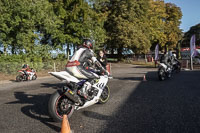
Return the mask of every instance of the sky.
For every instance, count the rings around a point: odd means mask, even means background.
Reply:
[[[166,4],[167,3],[173,3],[179,7],[180,7],[183,15],[181,20],[182,22],[180,26],[181,29],[183,29],[183,32],[187,32],[190,28],[190,27],[195,26],[195,25],[200,23],[200,0],[164,0]]]

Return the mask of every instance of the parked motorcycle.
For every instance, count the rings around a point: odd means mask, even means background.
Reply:
[[[66,71],[62,71],[60,72],[49,72],[50,74],[59,79],[66,82],[66,86],[63,86],[63,88],[57,91],[51,95],[48,105],[48,110],[50,115],[54,120],[58,122],[62,121],[63,115],[63,114],[67,114],[68,118],[70,118],[75,110],[77,110],[85,108],[95,104],[96,103],[104,104],[108,101],[110,94],[110,90],[108,86],[107,85],[109,77],[106,75],[101,75],[99,79],[95,79],[89,82],[93,85],[92,86],[87,92],[88,95],[87,100],[84,96],[79,95],[78,90],[80,90],[86,81],[87,80],[81,79],[79,79],[71,75]]]
[[[32,80],[36,80],[37,79],[37,75],[35,70],[33,69],[28,70],[24,69],[22,69],[18,71],[19,73],[16,77],[16,81],[18,82]]]
[[[163,63],[157,63],[159,64],[158,71],[158,77],[160,81],[162,81],[166,79],[166,78],[170,78],[172,73],[172,69],[170,66],[168,69],[167,65],[166,65]]]

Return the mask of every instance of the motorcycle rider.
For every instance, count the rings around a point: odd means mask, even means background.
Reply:
[[[29,67],[29,65],[27,64],[23,64],[22,69],[26,76],[26,80],[28,80],[28,72],[26,71],[30,70]]]
[[[93,69],[92,66],[94,64],[101,70],[99,71],[106,73],[104,74],[108,74],[108,73],[102,66],[96,58],[92,49],[93,47],[92,41],[88,39],[84,39],[81,47],[75,52],[70,61],[69,60],[66,66],[66,71],[67,71],[73,75],[78,78],[85,79],[87,80],[84,84],[82,88],[78,91],[79,95],[80,95],[86,98],[86,100],[88,96],[87,94],[87,90],[91,88],[91,84],[90,82],[94,79],[98,79],[99,77],[100,76],[95,73],[90,71]]]
[[[32,73],[32,69],[30,68],[28,64],[24,64],[22,67],[22,69],[26,76],[26,80],[31,80],[34,74]]]
[[[171,60],[172,64],[176,64],[177,60],[178,61],[176,57],[176,56],[175,52],[174,55],[173,53],[171,58],[173,58]]]
[[[181,64],[179,60],[176,58],[176,54],[174,53],[172,56],[172,60],[171,60],[173,68],[173,70],[179,69],[180,72],[180,70]]]
[[[167,67],[166,71],[167,69],[167,71],[170,70],[171,66],[171,58],[169,52],[166,52],[165,50],[164,54],[161,55],[160,62],[160,63],[164,63]],[[163,53],[163,51],[161,52]]]

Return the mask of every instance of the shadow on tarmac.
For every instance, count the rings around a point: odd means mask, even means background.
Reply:
[[[14,83],[18,81],[15,80],[8,80]]]
[[[114,77],[114,79],[124,80],[128,80],[141,81],[143,80],[143,77]]]
[[[141,82],[124,103],[124,104],[120,106],[117,112],[108,118],[107,124],[102,132],[103,133],[139,133],[175,133],[179,132],[182,133],[186,133],[190,132],[194,133],[200,132],[200,84],[199,79],[200,71],[183,71],[178,74],[174,74],[173,77],[164,81],[159,81],[157,76],[157,72],[150,72],[146,74],[147,81]],[[121,80],[129,80],[132,78],[125,78],[125,77]],[[132,80],[136,80],[133,77]]]
[[[134,66],[134,68],[156,68],[158,67],[152,66]]]
[[[95,112],[89,111],[84,111],[81,113],[87,117],[100,120],[107,120],[111,119],[111,117],[106,115],[100,114]]]
[[[37,120],[49,127],[53,130],[57,132],[58,132],[62,129],[58,126],[56,126],[53,120],[54,119],[49,118],[48,111],[48,104],[47,104],[50,97],[50,94],[44,94],[34,95],[26,94],[23,92],[15,92],[14,95],[17,100],[18,98],[18,101],[10,102],[6,104],[28,104],[30,105],[26,105],[21,108],[21,112],[28,116],[29,117]],[[53,124],[50,123],[52,122]]]
[[[50,83],[41,83],[41,87],[44,88],[48,88],[59,89],[63,87],[63,86],[67,84],[65,83],[52,83],[54,84]]]

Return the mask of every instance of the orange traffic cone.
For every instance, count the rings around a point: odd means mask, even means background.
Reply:
[[[144,74],[143,81],[147,81],[146,78],[146,76]]]
[[[67,115],[63,115],[62,125],[61,129],[61,133],[71,133],[70,125],[69,124],[68,120]]]

